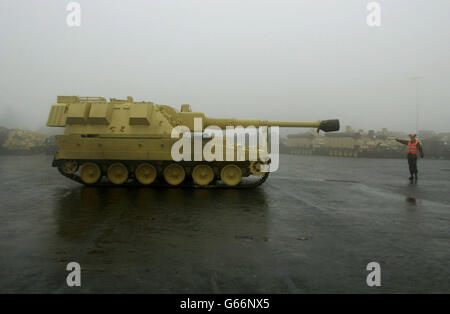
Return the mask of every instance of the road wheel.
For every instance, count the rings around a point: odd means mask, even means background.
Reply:
[[[80,172],[80,176],[83,182],[87,184],[92,184],[97,182],[101,177],[101,172],[100,167],[95,163],[89,162],[82,165],[81,168]]]
[[[135,171],[135,176],[138,182],[144,185],[148,185],[152,183],[153,183],[157,176],[157,172],[156,168],[152,165],[148,163],[143,163],[139,164]]]
[[[127,167],[122,163],[113,163],[108,167],[107,174],[109,180],[113,183],[118,185],[122,184],[127,181],[129,174]]]
[[[166,181],[168,183],[171,185],[177,185],[183,182],[185,178],[185,171],[181,165],[177,164],[170,164],[164,169],[164,173],[163,174]]]
[[[212,168],[208,165],[204,164],[200,164],[196,166],[195,166],[192,172],[192,177],[195,183],[199,185],[205,186],[209,184],[214,178],[214,172]]]
[[[241,170],[238,166],[232,164],[225,166],[221,171],[221,179],[226,185],[230,186],[234,186],[240,183],[240,182],[242,178],[242,172]]]

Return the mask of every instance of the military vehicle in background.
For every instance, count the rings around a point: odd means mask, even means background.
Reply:
[[[288,146],[290,154],[305,155],[310,155],[314,153],[317,149],[316,150],[314,146],[318,144],[316,140],[319,137],[315,133],[315,131],[311,132],[301,133],[295,134],[291,134],[287,135],[288,139],[286,145]]]
[[[353,157],[358,157],[365,152],[366,146],[361,139],[361,134],[357,132],[353,132],[345,131],[347,132],[332,134],[335,136],[325,136],[325,143],[324,147],[326,151],[325,153],[330,156]]]
[[[372,130],[365,134],[363,130],[354,131],[351,127],[347,126],[344,132],[330,133],[323,136],[311,131],[306,133],[292,134],[288,135],[286,144],[289,148],[292,154],[311,155],[324,155],[340,157],[366,157],[391,158],[404,157],[404,147],[394,140],[394,134],[386,129],[376,132]]]
[[[32,154],[41,153],[45,151],[45,142],[46,136],[40,133],[35,132],[26,130],[21,130],[15,129],[11,130],[2,127],[0,130],[0,153],[7,154]]]
[[[450,159],[450,133],[436,133],[432,131],[419,131],[419,138],[420,138],[424,148],[426,158],[441,159]]]
[[[204,113],[191,111],[190,105],[182,105],[180,112],[169,106],[155,104],[151,102],[134,102],[131,96],[124,100],[111,98],[109,102],[102,97],[57,96],[57,103],[52,105],[47,124],[51,127],[65,127],[65,135],[56,135],[58,151],[55,155],[53,165],[58,168],[61,174],[73,180],[87,185],[124,184],[215,187],[221,186],[232,187],[254,187],[264,182],[269,173],[261,171],[263,163],[260,159],[255,161],[249,159],[250,147],[244,146],[245,156],[244,160],[227,161],[225,154],[227,146],[223,144],[223,161],[206,161],[202,155],[199,161],[173,161],[171,153],[172,146],[179,139],[170,137],[175,126],[185,126],[190,133],[203,131],[207,126],[215,126],[223,130],[228,126],[257,127],[268,126],[317,128],[326,132],[339,130],[339,120],[328,120],[313,122],[293,122],[241,119],[218,119],[206,117]],[[241,183],[242,177],[256,176],[256,181],[248,184]],[[200,118],[200,124],[196,129],[195,118]],[[208,140],[203,141],[202,151]],[[236,157],[237,144],[233,148]]]
[[[8,137],[9,129],[8,129],[4,127],[0,127],[0,154],[5,154],[7,151],[5,147],[3,147],[3,143],[5,142]]]

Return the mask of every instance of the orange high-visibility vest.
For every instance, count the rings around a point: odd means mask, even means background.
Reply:
[[[408,143],[408,154],[418,155],[418,151],[417,146],[419,142],[418,141],[417,139],[414,143],[410,141]]]

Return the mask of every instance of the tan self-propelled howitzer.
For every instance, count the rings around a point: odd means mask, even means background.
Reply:
[[[268,177],[268,172],[261,172],[262,165],[271,161],[250,160],[250,146],[244,146],[244,158],[229,160],[225,157],[226,149],[222,149],[224,156],[208,162],[204,156],[187,160],[175,161],[172,156],[172,147],[180,138],[172,138],[172,132],[175,127],[184,126],[184,130],[191,132],[203,132],[207,126],[215,126],[222,130],[230,126],[255,127],[268,126],[317,128],[326,132],[339,130],[339,120],[328,120],[313,122],[291,122],[243,119],[216,119],[206,117],[204,113],[192,112],[189,105],[182,105],[180,112],[169,106],[155,104],[151,102],[135,102],[129,96],[126,101],[112,98],[109,102],[103,97],[58,96],[57,103],[52,105],[47,124],[52,127],[65,127],[65,135],[56,136],[58,147],[53,163],[63,175],[86,185],[141,185],[164,186],[227,187],[252,187],[261,184]],[[241,178],[254,176],[258,179],[246,184]],[[202,149],[208,142],[204,137],[200,142]],[[228,147],[224,139],[222,148]],[[240,145],[233,144],[233,149]]]

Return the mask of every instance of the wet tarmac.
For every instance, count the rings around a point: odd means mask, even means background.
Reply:
[[[86,188],[63,177],[52,167],[50,156],[0,156],[0,292],[137,292],[160,293],[279,293],[354,292],[359,293],[396,292],[450,292],[450,161],[428,160],[419,163],[420,178],[417,184],[409,184],[406,160],[374,159],[355,159],[281,155],[280,170],[272,175],[264,185],[254,190],[211,190],[131,188]],[[73,261],[78,262],[82,267],[81,287],[66,287],[66,264]],[[381,287],[368,287],[366,283],[366,265],[373,261],[381,264]]]

